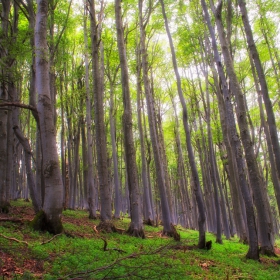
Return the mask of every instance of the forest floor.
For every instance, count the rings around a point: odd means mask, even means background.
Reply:
[[[171,238],[161,236],[161,227],[145,226],[146,239],[141,239],[129,236],[121,229],[127,229],[129,225],[129,218],[114,221],[120,233],[103,233],[96,230],[99,220],[89,220],[87,212],[83,211],[74,211],[68,210],[63,212],[63,223],[66,234],[54,236],[47,233],[37,232],[30,228],[29,223],[34,217],[34,212],[29,202],[17,201],[13,202],[9,214],[0,214],[0,279],[114,279],[181,279],[251,279],[255,280],[280,279],[280,270],[279,259],[261,256],[260,262],[249,260],[245,258],[248,246],[240,243],[235,237],[230,240],[223,240],[223,244],[216,244],[214,234],[207,233],[207,240],[212,240],[213,245],[211,250],[200,250],[194,246],[198,239],[198,232],[177,226],[177,228],[182,240],[178,243]],[[279,247],[275,246],[275,252],[280,256],[280,241],[276,240]]]

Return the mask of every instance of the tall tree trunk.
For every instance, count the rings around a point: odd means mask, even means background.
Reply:
[[[142,94],[141,79],[141,68],[140,66],[141,56],[139,51],[139,56],[137,50],[137,61],[138,59],[137,66],[138,64],[137,71],[137,109],[138,125],[140,141],[141,153],[141,170],[143,189],[143,206],[144,212],[143,210],[144,218],[144,223],[149,225],[153,225],[154,223],[154,218],[153,214],[150,194],[149,189],[148,170],[146,156],[146,152],[144,132],[143,128],[141,98]],[[136,49],[139,50],[139,48]]]
[[[43,206],[43,210],[44,218],[35,227],[49,231],[50,233],[57,234],[62,232],[63,228],[61,220],[63,196],[63,188],[56,143],[56,130],[54,126],[54,119],[51,100],[49,82],[49,69],[48,56],[47,33],[48,0],[37,0],[37,9],[35,31],[36,68],[36,86],[38,94],[38,104],[37,108],[40,122],[43,159],[43,173],[45,184],[45,198]]]
[[[172,57],[173,66],[176,78],[177,84],[177,88],[182,107],[183,113],[183,123],[186,137],[186,141],[189,161],[192,176],[195,195],[198,208],[199,215],[198,219],[199,235],[198,248],[204,248],[206,243],[205,232],[205,221],[206,217],[205,212],[205,208],[203,200],[202,192],[201,188],[197,169],[191,141],[191,136],[188,121],[188,114],[185,100],[183,94],[181,84],[181,80],[180,75],[178,69],[176,55],[170,30],[169,28],[163,0],[160,0],[162,8],[162,13],[164,18],[166,31],[168,36]]]
[[[258,167],[253,148],[248,124],[246,107],[243,94],[240,87],[234,68],[233,63],[225,37],[221,16],[222,2],[219,3],[215,12],[215,16],[219,38],[221,43],[222,51],[227,73],[228,73],[232,89],[234,93],[237,105],[236,108],[237,119],[240,131],[241,140],[244,148],[250,183],[254,197],[254,202],[256,207],[259,227],[259,234],[261,245],[261,252],[270,255],[274,255],[273,238],[273,234],[270,221],[268,206],[263,196],[262,176]],[[246,200],[244,204],[247,204]]]
[[[87,180],[88,186],[87,185],[88,195],[88,201],[89,219],[97,219],[96,210],[96,205],[95,201],[96,193],[96,189],[94,184],[93,161],[93,147],[92,130],[91,107],[91,99],[89,81],[89,65],[88,50],[87,23],[86,14],[84,17],[84,32],[85,54],[85,76],[86,98],[86,123],[87,145],[87,176],[88,176]]]
[[[111,223],[112,216],[111,197],[110,193],[108,172],[107,161],[107,146],[105,125],[104,118],[104,103],[103,105],[104,96],[101,73],[100,67],[99,46],[98,30],[98,25],[102,24],[100,21],[97,26],[96,20],[96,16],[95,5],[94,0],[90,0],[90,14],[91,38],[92,58],[93,76],[94,84],[93,82],[94,104],[94,116],[96,136],[97,164],[99,184],[100,198],[101,207],[100,211],[101,217],[101,222],[99,225],[99,227],[109,231],[113,230],[113,226]]]
[[[114,174],[114,191],[115,195],[114,202],[114,218],[119,219],[120,217],[121,206],[120,203],[120,183],[118,167],[118,157],[117,152],[116,137],[115,116],[114,101],[113,92],[114,92],[113,88],[113,84],[110,80],[110,133],[111,139],[113,164]]]
[[[127,181],[128,185],[130,201],[130,205],[131,223],[127,233],[131,234],[131,235],[144,238],[145,237],[143,229],[142,213],[141,209],[140,200],[140,192],[138,183],[138,179],[136,159],[136,155],[135,151],[132,127],[132,112],[130,95],[128,67],[127,62],[123,31],[121,0],[115,0],[115,16],[117,32],[117,39],[119,55],[120,59],[123,100],[124,109],[123,118],[124,144],[126,164]]]
[[[242,154],[242,150],[239,146],[240,144],[239,139],[236,132],[235,122],[233,114],[232,105],[227,82],[221,61],[217,46],[214,30],[211,23],[210,18],[206,4],[205,0],[201,0],[201,4],[203,9],[204,15],[211,37],[215,60],[221,82],[221,90],[223,94],[224,100],[225,112],[227,120],[226,124],[228,129],[228,135],[232,150],[232,151],[229,148],[228,152],[232,152],[232,154],[235,155],[240,184],[242,193],[246,208],[247,219],[247,223],[249,236],[249,250],[246,256],[248,258],[255,259],[259,259],[258,243],[257,230],[255,220],[254,209],[252,200],[248,186],[246,182],[243,165]],[[230,57],[229,49],[227,49]],[[227,46],[222,45],[223,48]]]
[[[7,163],[8,149],[7,145],[8,137],[7,139],[8,133],[7,129],[8,119],[8,111],[4,108],[0,108],[0,212],[9,212],[9,200],[7,196]],[[7,63],[7,45],[4,40],[9,37],[8,36],[9,16],[11,4],[10,0],[2,2],[1,21],[2,34],[0,36],[1,47],[0,48],[0,56],[1,60]],[[8,100],[8,86],[5,80],[1,80],[0,93],[0,100]],[[1,67],[1,76],[6,78],[6,67]]]
[[[151,141],[153,150],[154,159],[155,163],[156,173],[157,186],[159,190],[161,206],[162,213],[163,229],[163,233],[172,236],[176,239],[180,239],[180,237],[172,224],[171,215],[170,209],[167,197],[167,192],[165,179],[164,172],[164,168],[161,157],[159,147],[159,143],[158,134],[156,130],[156,121],[154,107],[153,103],[154,103],[149,81],[148,74],[148,66],[147,53],[146,42],[145,25],[143,21],[143,0],[139,0],[138,3],[139,10],[140,32],[140,43],[142,63],[143,75],[144,87],[146,98],[147,107],[149,123]],[[151,11],[149,9],[149,14]]]
[[[274,154],[276,167],[278,174],[278,182],[280,179],[280,148],[278,136],[276,123],[271,101],[269,95],[268,88],[263,68],[256,45],[254,41],[253,35],[252,31],[247,12],[246,3],[244,0],[238,0],[238,4],[240,8],[243,23],[247,40],[248,48],[254,63],[258,78],[264,103],[266,111],[268,128],[269,128],[270,136]]]

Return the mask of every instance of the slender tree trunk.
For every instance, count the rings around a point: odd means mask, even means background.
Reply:
[[[86,98],[86,123],[87,145],[87,174],[88,176],[87,180],[88,186],[87,185],[88,195],[88,201],[89,219],[97,219],[96,210],[95,198],[96,196],[96,189],[94,184],[93,161],[93,145],[92,132],[91,105],[91,101],[89,81],[89,69],[88,48],[87,25],[86,14],[84,17],[84,32],[85,54],[85,76]]]
[[[99,225],[100,228],[103,228],[107,231],[111,231],[115,229],[111,223],[112,216],[111,197],[110,192],[107,162],[107,146],[105,125],[104,118],[104,106],[103,102],[104,96],[101,73],[99,53],[99,49],[98,26],[102,24],[102,22],[96,23],[96,16],[95,5],[94,0],[90,0],[90,6],[91,38],[92,58],[93,76],[94,84],[93,82],[94,102],[94,115],[96,138],[97,162],[97,166],[99,183],[100,199],[101,207],[100,211],[101,217],[101,222]]]
[[[234,118],[233,116],[231,100],[229,92],[228,86],[223,68],[218,51],[214,30],[211,23],[205,0],[201,0],[201,4],[203,8],[205,18],[211,36],[213,51],[214,49],[214,56],[220,79],[221,79],[221,89],[224,97],[226,117],[227,117],[227,126],[229,129],[229,138],[231,142],[232,149],[235,149],[233,153],[236,157],[236,161],[237,165],[239,178],[241,184],[241,189],[246,208],[247,219],[247,223],[249,236],[249,250],[246,256],[248,258],[255,259],[259,259],[258,243],[257,230],[255,220],[253,204],[243,171],[242,150],[238,145],[240,144],[237,136]],[[228,49],[227,49],[229,57],[231,57]],[[224,48],[227,46],[222,44],[222,47]]]
[[[246,3],[244,0],[238,0],[238,4],[240,8],[243,23],[247,40],[248,48],[254,63],[258,78],[265,107],[266,111],[268,128],[269,128],[270,136],[274,154],[276,167],[278,174],[278,180],[280,180],[280,148],[278,136],[277,132],[277,128],[274,114],[271,101],[269,95],[268,88],[263,68],[256,45],[254,41],[253,35],[252,31],[247,12]]]
[[[169,28],[163,0],[160,0],[162,8],[162,12],[165,22],[165,26],[169,41],[172,57],[173,66],[176,78],[177,84],[177,88],[182,107],[183,113],[183,121],[186,138],[186,141],[188,154],[192,177],[194,185],[194,189],[199,215],[198,219],[199,235],[198,248],[204,248],[206,243],[205,232],[205,221],[206,217],[205,212],[205,208],[203,200],[202,192],[201,188],[197,169],[191,141],[191,136],[188,121],[188,114],[185,100],[183,96],[181,85],[181,80],[180,75],[178,69],[176,55],[174,47],[173,42]]]
[[[171,215],[170,209],[167,197],[167,192],[165,179],[164,172],[164,168],[161,157],[159,147],[159,143],[158,134],[156,130],[156,121],[153,102],[153,98],[150,86],[148,75],[148,64],[147,55],[146,42],[145,26],[143,20],[143,0],[139,0],[138,4],[139,10],[140,32],[140,43],[142,63],[143,75],[144,87],[146,99],[148,114],[150,133],[151,140],[153,151],[154,159],[155,163],[156,173],[157,186],[159,190],[160,198],[162,213],[163,229],[163,233],[172,236],[176,239],[180,239],[180,237],[172,224]]]
[[[141,82],[141,68],[140,66],[141,64],[139,60],[141,60],[141,56],[137,54],[138,65],[137,70],[137,110],[138,124],[140,141],[141,151],[141,170],[143,189],[143,194],[144,206],[143,204],[144,212],[144,223],[149,225],[153,225],[154,224],[154,220],[151,202],[151,199],[149,189],[148,170],[146,156],[145,140],[143,127],[142,122],[142,114],[141,97],[142,93]]]
[[[219,2],[218,6],[215,12],[215,17],[217,25],[218,33],[222,48],[223,57],[225,61],[226,68],[234,95],[237,103],[236,109],[238,125],[241,132],[240,134],[245,153],[245,157],[248,168],[248,172],[250,183],[254,197],[254,201],[256,208],[258,217],[259,233],[261,244],[261,252],[268,254],[274,255],[273,240],[273,236],[268,210],[269,205],[267,205],[263,196],[261,175],[257,163],[255,156],[249,131],[249,128],[247,118],[247,112],[243,94],[240,87],[236,74],[234,70],[233,63],[225,37],[221,16],[222,2]]]
[[[113,169],[114,167],[114,191],[115,195],[114,206],[114,218],[119,219],[120,217],[120,213],[121,209],[120,204],[120,183],[118,167],[118,157],[117,153],[116,136],[115,120],[114,107],[113,86],[111,82],[110,83],[110,132],[112,147]]]
[[[124,41],[123,28],[122,17],[121,0],[115,0],[115,16],[117,32],[117,39],[119,55],[120,59],[123,100],[124,109],[123,118],[124,144],[126,164],[127,181],[128,185],[130,201],[130,205],[131,223],[127,233],[131,234],[131,235],[144,238],[145,237],[143,229],[142,213],[141,209],[140,200],[140,192],[138,182],[137,168],[136,161],[136,154],[134,144],[133,134],[132,127],[132,112],[130,95],[128,67],[127,63],[125,46]]]

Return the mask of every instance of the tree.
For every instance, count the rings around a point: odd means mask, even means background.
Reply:
[[[112,217],[111,200],[109,184],[108,180],[107,153],[107,145],[105,129],[104,116],[104,106],[103,101],[104,97],[103,86],[102,84],[103,78],[101,74],[99,51],[99,44],[100,46],[98,31],[98,26],[96,22],[96,16],[95,5],[94,0],[89,0],[90,22],[92,57],[93,84],[94,102],[94,116],[96,136],[97,164],[99,180],[100,199],[101,205],[101,221],[99,225],[100,228],[103,228],[108,231],[114,230],[114,227],[111,222]],[[99,26],[103,23],[99,22]]]
[[[123,99],[124,111],[122,119],[123,123],[124,139],[124,144],[126,163],[126,168],[128,184],[130,203],[130,207],[131,223],[127,233],[131,234],[131,235],[144,238],[145,237],[143,229],[142,215],[140,201],[140,194],[139,190],[138,179],[135,150],[133,137],[132,126],[132,112],[130,95],[129,82],[129,78],[124,40],[122,18],[121,0],[115,0],[115,17],[117,33],[117,39],[120,62],[122,87]]]
[[[191,142],[191,138],[189,126],[188,121],[188,113],[185,100],[183,94],[181,84],[181,78],[178,69],[176,55],[171,34],[169,27],[164,4],[163,0],[160,0],[162,9],[162,13],[164,18],[166,31],[168,36],[171,51],[173,66],[176,78],[177,84],[177,89],[180,100],[182,106],[183,114],[183,123],[185,132],[187,148],[192,177],[194,185],[194,190],[199,213],[198,223],[199,229],[199,235],[198,248],[205,248],[206,241],[205,236],[205,211],[203,198],[196,165],[195,159]]]
[[[262,182],[262,176],[258,167],[252,144],[251,136],[250,135],[246,113],[247,111],[243,94],[235,72],[232,59],[225,36],[222,21],[221,8],[222,10],[222,2],[219,3],[215,12],[215,16],[219,38],[221,44],[223,56],[225,63],[226,70],[228,74],[232,91],[233,91],[237,105],[236,108],[237,119],[240,131],[241,140],[244,148],[246,162],[248,169],[248,174],[254,197],[254,201],[257,211],[259,234],[261,245],[261,252],[270,255],[274,255],[273,238],[273,232],[269,215],[270,207],[267,203],[264,197]]]
[[[54,121],[53,106],[50,94],[49,73],[49,52],[47,42],[47,30],[48,8],[48,0],[37,0],[37,7],[35,31],[35,45],[36,77],[36,86],[38,94],[38,103],[37,107],[40,124],[43,162],[43,174],[45,186],[45,192],[42,212],[38,214],[37,219],[35,217],[34,224],[35,228],[49,231],[50,233],[57,234],[62,232],[63,228],[61,220],[63,193],[63,188],[62,179],[58,157],[56,142],[56,130],[54,126]]]

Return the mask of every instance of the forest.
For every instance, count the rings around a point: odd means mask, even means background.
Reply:
[[[237,237],[239,244],[246,244],[245,259],[260,260],[261,256],[277,257],[276,242],[279,236],[280,192],[280,146],[279,141],[280,113],[280,2],[271,0],[219,0],[216,4],[211,0],[36,0],[1,0],[0,65],[0,225],[6,224],[5,215],[13,213],[14,201],[31,201],[34,214],[30,222],[31,228],[56,236],[67,233],[64,214],[68,211],[86,211],[88,220],[94,222],[96,233],[124,233],[137,239],[147,238],[146,228],[161,228],[161,237],[180,242],[184,230],[197,231],[195,245],[198,250],[204,250]],[[124,219],[128,220],[122,229],[118,226]],[[104,252],[108,242],[104,239]],[[207,239],[209,233],[213,238]]]

